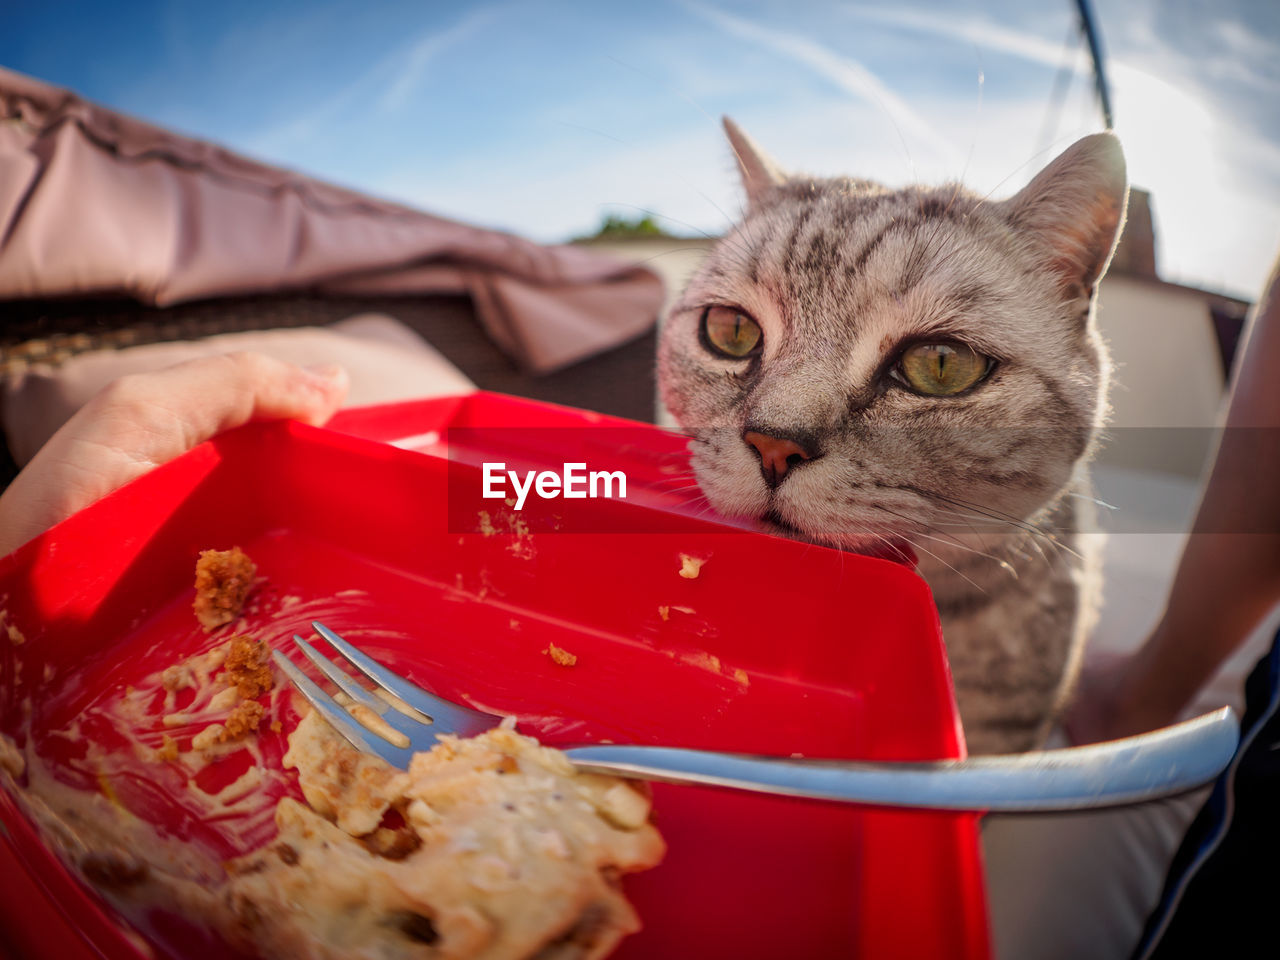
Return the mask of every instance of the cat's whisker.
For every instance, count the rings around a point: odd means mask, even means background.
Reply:
[[[952,498],[934,491],[921,490],[926,496],[972,510],[989,519],[1016,527],[1036,537],[1045,539],[1056,547],[1078,555],[1059,541],[1054,533],[1029,522],[993,508],[959,498]]]
[[[924,553],[929,556],[942,565],[946,567],[959,577],[967,582],[977,590],[982,593],[989,593],[986,589],[977,583],[971,578],[961,572],[957,567],[943,559],[935,553],[922,546],[909,537],[904,537],[905,540],[916,550]]]
[[[1007,515],[1001,515],[998,511],[990,512],[980,505],[948,497],[942,494],[922,488],[917,488],[917,492],[928,498],[940,500],[947,503],[968,508],[967,510],[948,510],[944,508],[935,507],[931,508],[936,511],[973,520],[984,520],[995,523],[1000,526],[1015,526],[1026,531],[1031,526],[1017,518]]]
[[[718,518],[718,515],[706,494],[703,494],[698,497],[692,499],[687,502],[686,506],[693,511],[695,518],[702,519],[710,517],[714,519]]]
[[[739,231],[730,231],[720,238],[719,242],[720,248],[719,253],[727,252],[733,255],[725,258],[741,268],[745,268],[752,258],[754,252],[751,245],[753,238],[746,236],[738,236]]]
[[[962,526],[968,529],[971,535],[977,538],[979,543],[984,551],[991,551],[992,549],[987,539],[987,534],[1006,537],[1011,535],[977,527],[973,524],[976,518],[970,517],[955,523],[931,522],[930,527],[947,526]],[[1020,534],[1015,534],[1021,539],[1011,546],[1006,543],[1000,545],[1020,559],[1029,559],[1030,553],[1020,548],[1025,544],[1033,548],[1042,560],[1048,563],[1048,558],[1039,544],[1034,538],[1025,538]],[[956,514],[963,517],[963,514]]]
[[[666,484],[696,482],[696,476],[693,471],[685,469],[677,473],[670,473],[653,482],[657,485],[661,486]]]
[[[633,261],[635,264],[646,265],[665,257],[681,253],[695,253],[702,252],[702,248],[698,247],[682,247],[667,249],[648,257],[640,258]]]
[[[666,170],[667,175],[673,179],[678,180],[704,200],[731,226],[737,221],[732,217],[703,191],[671,167]],[[633,141],[607,133],[597,128],[575,123],[570,121],[560,120],[561,125],[577,129],[615,142],[633,149],[638,149],[639,145]],[[693,229],[710,239],[717,239],[697,228],[684,224],[688,229]]]
[[[1079,492],[1068,492],[1067,496],[1113,511],[1120,509],[1117,505],[1109,503],[1101,499]]]
[[[860,542],[850,542],[850,538],[845,536],[836,536],[836,542],[831,544],[817,544],[834,547],[841,555],[841,568],[843,572],[844,553],[860,553],[865,545]],[[859,538],[873,537],[895,553],[898,549],[898,544],[892,539],[862,524],[853,536]]]
[[[948,213],[960,192],[961,186],[967,175],[976,147],[978,136],[977,131],[980,125],[984,103],[985,75],[981,50],[976,47],[974,51],[977,57],[977,100],[974,124],[974,134],[971,140],[962,171],[956,185],[956,190],[947,208]]]
[[[672,487],[663,489],[663,492],[674,494],[686,493],[687,492],[699,490],[699,486],[695,483],[691,483],[676,487]]]
[[[709,121],[716,122],[715,118],[694,99],[682,91],[665,82],[661,76],[650,72],[634,64],[612,55],[606,55],[606,59],[633,71],[669,93],[684,101]]]
[[[739,225],[727,231],[717,239],[716,255],[741,269],[745,270],[756,254],[755,248],[762,238],[753,236],[748,229]],[[685,294],[689,294],[689,289],[685,289]]]
[[[679,178],[702,199],[704,200],[724,218],[731,228],[735,222],[735,218],[732,217],[725,211],[707,194],[688,180],[683,178]]]
[[[945,508],[932,508],[936,511],[972,520],[981,520],[1015,528],[1029,534],[1026,542],[1035,548],[1040,557],[1047,563],[1051,562],[1042,545],[1042,541],[1047,543],[1057,551],[1068,553],[1078,558],[1080,554],[1059,541],[1055,534],[1024,521],[1006,514],[988,512],[979,505],[961,500],[954,500],[929,491],[924,491],[927,495],[958,505],[963,505],[975,513],[965,513],[957,511],[945,511]]]
[[[916,536],[922,536],[928,539],[948,544],[979,557],[990,560],[1014,579],[1020,579],[1016,568],[1006,560],[990,552],[965,545],[954,538],[944,539],[917,531]]]
[[[1016,580],[1018,576],[1017,572],[1008,562],[988,551],[978,549],[965,543],[953,535],[948,535],[941,537],[932,535],[921,530],[913,530],[911,535],[921,537],[953,547],[971,554],[991,560],[1007,572],[1012,574]],[[892,510],[882,505],[876,505],[878,509],[882,511],[911,523],[917,523],[912,518]]]
[[[1071,134],[1065,134],[1058,137],[1051,142],[1035,152],[1025,161],[1016,167],[1007,175],[992,187],[990,191],[981,198],[984,202],[989,200],[991,196],[1002,189],[1004,185],[1026,167],[1040,160],[1047,155],[1061,148],[1062,144],[1071,139]]]
[[[980,531],[971,520],[953,521],[940,521],[931,519],[928,525],[929,529],[940,533],[944,533],[962,543],[957,536],[941,528],[958,528],[960,532],[966,536],[975,538],[982,551],[990,553],[992,549],[985,534],[990,531]]]
[[[714,508],[708,503],[700,505],[694,504],[692,507],[695,519],[716,519]]]
[[[941,526],[945,525],[964,526],[976,534],[1001,532],[1010,525],[1005,520],[997,520],[968,511],[964,511],[937,506],[931,506],[930,511],[932,515],[954,517],[958,520],[949,524],[941,521],[930,520],[930,526]]]
[[[699,234],[706,239],[716,241],[721,239],[707,232],[698,227],[680,219],[663,214],[657,211],[634,204],[619,202],[609,202],[606,206],[630,208],[649,217],[674,223]]]
[[[880,541],[888,548],[892,551],[896,552],[899,548],[899,545],[889,538],[875,531],[867,530],[866,533],[877,538]]]
[[[686,429],[684,432],[685,437],[692,442],[704,444],[711,444],[712,438],[706,433]]]
[[[963,190],[962,183],[957,181],[951,197],[944,211],[943,217],[949,214],[955,203],[960,196]],[[970,153],[970,160],[972,156],[972,147]],[[968,166],[968,159],[966,162],[966,171]]]

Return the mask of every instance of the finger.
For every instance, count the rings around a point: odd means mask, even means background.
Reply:
[[[147,458],[160,463],[222,432],[256,419],[298,419],[318,426],[329,419],[346,396],[348,381],[345,371],[335,365],[308,370],[258,353],[240,352],[193,360],[156,372],[120,378],[92,401],[85,418],[110,419],[127,415],[153,434],[157,448],[145,451]]]
[[[257,354],[241,353],[190,361],[161,371],[122,377],[97,395],[56,432],[0,497],[0,554],[4,554],[128,482],[223,431],[255,419],[297,418],[317,425],[326,421],[345,398],[349,380],[339,366],[308,370]]]

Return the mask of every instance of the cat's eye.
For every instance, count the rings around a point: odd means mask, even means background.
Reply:
[[[894,372],[904,382],[919,393],[935,396],[948,396],[957,394],[973,386],[985,376],[992,366],[991,360],[966,345],[957,343],[922,343],[911,346],[903,353]]]
[[[737,359],[746,358],[760,347],[762,336],[761,328],[755,320],[740,310],[722,306],[712,306],[705,312],[703,320],[703,331],[706,343],[715,351],[725,356]]]

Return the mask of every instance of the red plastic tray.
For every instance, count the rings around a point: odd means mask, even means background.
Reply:
[[[316,614],[377,656],[438,692],[520,717],[520,728],[554,744],[606,739],[768,753],[894,760],[960,757],[963,747],[935,610],[923,581],[906,566],[741,531],[698,514],[706,508],[688,488],[682,440],[650,427],[507,397],[475,395],[345,412],[326,430],[295,424],[258,424],[232,432],[149,474],[0,561],[0,599],[28,642],[0,645],[0,727],[57,760],[56,729],[101,698],[179,656],[201,637],[190,611],[193,562],[199,550],[239,545],[253,557],[268,585],[249,626],[280,648]],[[987,957],[989,946],[975,816],[869,808],[656,784],[654,806],[670,852],[658,869],[626,879],[646,928],[621,946],[620,958]],[[106,906],[54,859],[4,790],[0,793],[0,943],[24,957],[136,959],[142,955]],[[511,533],[514,513],[479,496],[478,459],[553,465],[585,456],[627,466],[628,499],[532,502],[522,518],[533,533]],[[214,956],[208,943],[148,931],[159,956]],[[476,428],[453,463],[441,456],[455,428]],[[576,667],[558,667],[543,653],[551,642],[578,655]],[[679,577],[681,553],[707,559],[697,580]],[[160,805],[152,813],[166,830],[189,830]],[[409,436],[424,453],[377,442]],[[504,438],[519,449],[481,449]]]

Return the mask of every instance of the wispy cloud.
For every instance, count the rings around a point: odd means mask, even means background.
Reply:
[[[1258,284],[1274,254],[1275,224],[1280,218],[1280,195],[1265,179],[1280,152],[1280,145],[1251,129],[1220,89],[1205,79],[1217,73],[1264,91],[1273,83],[1268,74],[1280,54],[1272,41],[1257,37],[1230,20],[1205,29],[1208,48],[1215,39],[1221,52],[1204,51],[1194,56],[1173,46],[1155,29],[1153,8],[1144,8],[1127,23],[1107,64],[1116,102],[1117,130],[1125,147],[1133,182],[1153,192],[1162,272],[1166,277],[1246,294]],[[992,50],[1055,70],[1063,66],[1063,48],[1036,35],[981,18],[938,11],[880,8],[851,8],[848,16]]]
[[[379,100],[379,108],[387,112],[401,108],[413,93],[429,63],[440,54],[470,37],[493,20],[497,12],[496,8],[488,7],[475,10],[453,26],[442,31],[425,35],[416,40],[405,56],[398,58],[398,74]]]
[[[1280,61],[1280,44],[1258,34],[1235,20],[1225,20],[1214,25],[1212,34],[1225,50],[1221,55],[1212,56],[1204,65],[1205,72],[1212,76],[1236,81],[1272,95],[1280,94],[1280,76],[1275,67]]]
[[[1150,19],[1156,13],[1146,8],[1126,23],[1129,41],[1117,55],[1108,56],[1108,70],[1135,68],[1151,71],[1161,69],[1185,80],[1187,86],[1203,87],[1204,76],[1236,81],[1265,92],[1280,93],[1280,79],[1274,65],[1280,62],[1280,45],[1237,21],[1225,20],[1205,25],[1205,42],[1192,59],[1162,42]],[[967,42],[982,49],[991,50],[1054,69],[1064,69],[1089,77],[1093,72],[1082,63],[1064,59],[1062,47],[1034,34],[1002,25],[982,17],[919,10],[872,7],[849,7],[844,11],[847,16],[867,22],[908,29],[918,33]],[[1221,51],[1208,49],[1216,44]]]
[[[1236,19],[1220,21],[1213,25],[1213,31],[1220,40],[1237,54],[1250,59],[1265,60],[1273,64],[1280,58],[1280,43],[1261,35]]]
[[[320,102],[299,113],[286,123],[277,125],[248,139],[244,146],[249,152],[268,158],[281,158],[292,148],[313,138],[316,134],[340,121],[356,104],[369,95],[369,90],[375,86],[375,82],[384,71],[385,63],[379,62],[375,67]]]
[[[735,37],[754,43],[796,61],[830,82],[849,96],[872,103],[880,108],[904,136],[909,132],[918,142],[953,164],[960,153],[951,141],[937,133],[936,129],[878,77],[856,60],[843,56],[805,35],[775,29],[691,0],[683,4],[685,8],[709,21]]]
[[[341,122],[343,118],[371,103],[376,103],[379,112],[389,113],[401,108],[408,102],[430,62],[444,52],[467,40],[496,16],[498,8],[491,6],[474,10],[450,27],[423,33],[408,43],[401,43],[350,82],[288,121],[252,138],[247,146],[250,151],[268,157],[278,157]]]
[[[967,42],[984,49],[993,50],[1056,69],[1063,60],[1062,46],[1030,33],[999,25],[985,19],[969,16],[949,15],[933,10],[927,12],[918,10],[857,7],[848,7],[844,13],[854,18],[883,25],[909,29],[915,32],[944,37],[950,40]]]

